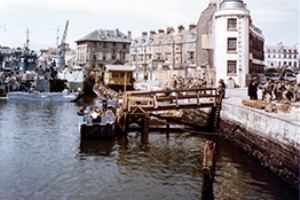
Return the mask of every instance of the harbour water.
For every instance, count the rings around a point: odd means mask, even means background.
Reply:
[[[0,199],[82,199],[97,200],[101,199],[110,200],[122,199],[139,200],[155,199],[186,200],[201,199],[203,147],[206,139],[202,136],[196,136],[188,133],[172,134],[168,140],[164,134],[154,133],[150,134],[147,142],[141,139],[138,133],[130,133],[128,137],[105,141],[81,141],[78,126],[80,119],[77,115],[78,106],[74,104],[25,103],[0,101]],[[263,168],[255,161],[220,138],[211,138],[217,142],[216,163],[216,174],[214,186],[214,199],[237,199],[298,200],[298,193],[269,171]]]

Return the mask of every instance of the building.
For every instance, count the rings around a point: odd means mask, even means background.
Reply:
[[[226,84],[229,79],[234,80],[236,86],[245,87],[250,79],[255,78],[259,79],[263,75],[264,67],[264,38],[261,30],[252,23],[250,12],[246,7],[246,4],[241,0],[224,0],[220,2],[219,0],[210,0],[207,8],[202,12],[197,25],[197,65],[204,70],[210,84],[215,84],[218,80],[223,79]]]
[[[131,47],[130,53],[131,57],[131,64],[137,67],[138,70],[142,70],[144,73],[144,77],[146,80],[150,76],[152,71],[159,69],[163,69],[168,70],[172,69],[177,70],[192,66],[196,67],[196,25],[191,24],[187,30],[183,25],[178,26],[177,32],[173,27],[168,27],[166,30],[162,29],[158,30],[158,34],[154,31],[147,32],[143,32],[141,36],[133,40]]]
[[[295,69],[300,69],[299,58],[298,59],[299,53],[296,44],[292,46],[288,46],[283,44],[284,43],[279,43],[276,45],[269,45],[265,47],[265,65],[269,68],[280,68],[287,65],[289,67],[291,67]]]
[[[201,14],[197,24],[196,53],[196,58],[197,66],[200,67],[200,70],[207,75],[208,83],[212,85],[215,79],[214,58],[214,15],[217,9],[218,4],[219,5],[218,1],[214,0],[210,0],[210,1],[207,7]]]
[[[261,30],[255,27],[252,23],[250,12],[246,7],[246,4],[241,0],[223,0],[218,7],[214,16],[215,23],[214,46],[214,64],[216,72],[216,80],[223,79],[226,83],[229,79],[233,79],[236,85],[240,87],[246,87],[249,80],[254,77],[257,78],[263,74],[264,60],[264,38]]]
[[[78,64],[88,70],[103,71],[105,65],[110,64],[124,64],[129,62],[129,52],[131,41],[131,34],[129,31],[127,36],[117,29],[115,30],[105,30],[99,29],[101,30],[96,30],[92,32],[83,38],[76,41],[77,45],[77,60]]]
[[[152,49],[151,44],[156,36],[158,34],[154,31],[150,31],[148,35],[148,32],[143,32],[141,36],[134,39],[132,42],[130,49],[130,64],[134,66],[136,66],[138,71],[146,71],[150,68],[152,68],[152,62],[153,64],[152,57]]]

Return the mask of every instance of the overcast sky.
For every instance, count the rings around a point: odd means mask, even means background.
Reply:
[[[69,29],[67,40],[74,48],[75,46],[74,41],[86,35],[90,32],[96,29],[113,29],[117,28],[126,34],[128,30],[132,31],[134,36],[139,36],[142,31],[146,31],[155,30],[169,26],[177,27],[182,24],[187,26],[192,23],[197,23],[199,16],[208,4],[209,0],[0,0],[0,45],[6,45],[14,47],[24,45],[26,38],[26,29],[30,28],[30,47],[34,49],[43,48],[56,45],[57,27],[59,26],[61,30],[59,35],[62,36],[66,20],[70,20]],[[300,44],[300,16],[299,14],[300,8],[299,0],[244,0],[251,12],[252,18],[255,25],[262,29],[266,40],[266,44],[275,44],[281,41],[288,45],[292,45],[296,43]]]

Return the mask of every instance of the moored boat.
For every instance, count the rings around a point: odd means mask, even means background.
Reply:
[[[15,91],[17,92],[10,92],[8,95],[8,99],[11,100],[33,101],[44,102],[71,102],[77,99],[78,95],[77,93],[56,92],[41,92],[37,91],[27,92],[21,92]]]
[[[84,119],[83,123],[81,124],[80,125],[80,130],[81,138],[89,139],[94,138],[112,138],[116,136],[115,131],[115,115],[113,111],[111,110],[106,110],[108,111],[102,113],[98,111],[91,111],[93,112],[87,114],[83,117]]]

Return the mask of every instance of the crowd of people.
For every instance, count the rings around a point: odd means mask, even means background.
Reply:
[[[251,80],[248,89],[248,96],[249,96],[251,100],[258,100],[258,89],[260,89],[262,93],[262,98],[261,100],[269,102],[273,100],[275,100],[279,102],[283,101],[288,103],[291,102],[295,102],[300,100],[300,88],[296,81],[288,81],[290,82],[284,81],[272,81],[268,80],[259,85],[257,81],[253,80]]]
[[[31,86],[32,85],[31,81],[26,79],[27,78],[23,76],[25,75],[13,74],[5,74],[2,72],[0,72],[0,96],[6,96],[7,93],[11,91],[17,91],[15,90],[21,91],[28,90]]]
[[[173,81],[172,85],[172,89],[192,89],[196,88],[207,87],[207,81],[205,79],[189,77],[187,78],[183,78],[185,77],[173,75],[172,81]]]

